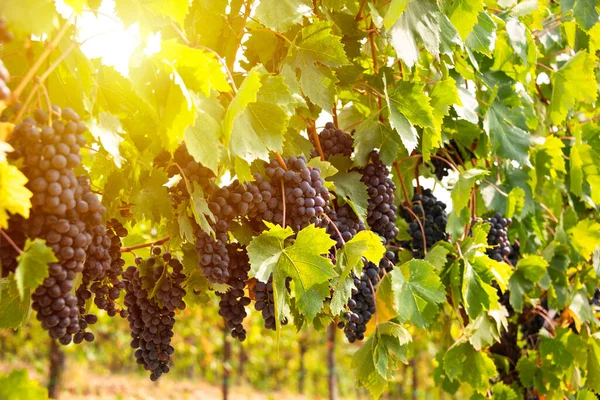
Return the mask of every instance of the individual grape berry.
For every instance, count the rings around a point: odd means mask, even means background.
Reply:
[[[507,236],[507,228],[512,222],[510,218],[504,218],[500,213],[496,213],[493,217],[484,219],[484,223],[489,223],[491,227],[488,233],[488,245],[493,246],[486,251],[489,257],[499,262],[502,262],[510,256],[513,251]]]
[[[156,255],[148,260],[143,260],[140,264],[145,264],[149,275],[143,275],[135,266],[130,266],[123,274],[126,292],[124,302],[127,309],[126,315],[130,325],[132,338],[131,347],[135,350],[134,355],[138,364],[143,365],[146,370],[151,371],[150,378],[153,382],[163,374],[169,372],[169,361],[174,349],[170,342],[174,334],[173,329],[175,322],[175,310],[182,310],[186,307],[183,299],[186,293],[181,286],[186,277],[182,274],[182,265],[177,259],[171,258],[167,263],[160,256]],[[149,291],[153,290],[158,284],[155,297],[150,297]],[[153,289],[144,289],[148,287]]]
[[[332,122],[327,122],[324,128],[318,135],[323,154],[326,160],[331,156],[336,155],[342,155],[348,157],[352,155],[354,148],[354,138],[349,134],[345,133],[341,130],[336,128]],[[309,139],[316,149],[316,144],[312,135],[309,135]],[[314,152],[313,157],[318,155]]]
[[[276,330],[276,323],[275,310],[273,286],[273,280],[271,276],[266,283],[258,281],[253,289],[255,300],[255,308],[257,311],[261,311],[264,322],[265,329]],[[288,321],[286,317],[281,321],[281,325],[287,325]],[[289,281],[285,281],[287,286]]]
[[[415,258],[423,258],[424,254],[424,250],[428,250],[440,241],[446,241],[448,238],[446,231],[447,220],[446,205],[442,202],[436,199],[430,189],[426,189],[420,194],[415,192],[412,200],[412,204],[411,208],[412,214],[405,210],[402,210],[401,214],[408,223],[408,228],[411,239],[410,244]],[[418,222],[415,218],[418,218]]]
[[[377,152],[372,152],[370,156],[370,160],[366,167],[359,170],[362,175],[361,181],[367,185],[367,192],[369,197],[368,206],[367,222],[372,231],[376,233],[382,237],[386,243],[396,237],[399,231],[395,224],[397,217],[397,208],[394,203],[396,187],[389,176],[390,174],[389,170],[381,161]]]
[[[232,288],[225,293],[217,293],[220,298],[219,307],[219,313],[223,318],[227,327],[231,332],[232,337],[237,338],[241,343],[246,339],[246,331],[241,323],[247,315],[245,308],[250,304],[250,298],[244,295],[244,288],[248,279],[248,274],[250,266],[246,248],[236,244],[228,244],[227,247],[229,253],[230,263],[230,277],[228,283]]]

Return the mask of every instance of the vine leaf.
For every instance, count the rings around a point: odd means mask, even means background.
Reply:
[[[300,86],[311,101],[323,108],[328,110],[332,108],[332,90],[336,89],[332,86],[325,85],[331,85],[337,81],[333,72],[323,67],[340,67],[349,63],[340,37],[333,35],[331,31],[332,23],[325,21],[318,21],[303,28],[297,35],[288,53],[289,61],[292,67],[301,71]],[[327,92],[321,93],[325,87]]]
[[[484,129],[491,141],[493,150],[498,156],[518,161],[520,164],[529,165],[528,149],[532,141],[531,136],[524,130],[520,127],[514,124],[515,118],[515,113],[522,113],[522,109],[518,108],[510,110],[503,105],[495,102],[488,110],[485,116],[484,123]]]
[[[489,379],[492,379],[496,374],[496,368],[494,363],[490,357],[484,352],[475,350],[471,343],[458,341],[445,353],[443,360],[445,372],[449,379],[453,380],[457,379],[462,382],[466,382],[479,392],[484,392],[488,389],[489,383]]]
[[[593,252],[600,241],[600,224],[591,219],[582,219],[574,227],[568,230],[569,239],[576,251],[586,260],[590,259]]]
[[[588,31],[594,27],[600,20],[600,16],[596,8],[597,6],[597,1],[593,0],[577,0],[574,5],[573,12],[574,17],[576,22],[586,31]]]
[[[398,318],[401,322],[410,321],[419,327],[423,328],[432,323],[438,310],[438,304],[443,303],[446,299],[444,288],[432,265],[426,261],[420,260],[411,260],[400,267],[392,270],[391,275],[392,288],[398,313]]]
[[[27,399],[48,400],[48,393],[46,388],[40,385],[38,381],[30,379],[29,378],[27,369],[13,369],[9,375],[0,375],[0,398],[5,399]]]
[[[383,25],[388,32],[396,22],[400,16],[406,9],[408,5],[412,0],[392,0],[383,18]]]
[[[43,0],[24,0],[26,1],[15,2],[10,4],[6,2],[0,6],[0,11],[3,17],[10,22],[10,28],[23,33],[41,36],[46,33],[52,31],[59,23],[59,18],[55,8],[54,2]],[[32,18],[31,10],[36,10],[36,18]]]
[[[458,94],[458,90],[456,86],[456,81],[449,77],[435,84],[432,90],[430,102],[432,109],[432,113],[433,127],[424,128],[422,148],[423,158],[426,163],[430,158],[431,151],[439,146],[441,142],[441,130],[444,117],[448,115],[450,106],[454,104],[458,105],[462,104]]]
[[[145,172],[140,176],[138,184],[131,192],[133,194],[131,198],[133,205],[131,210],[136,220],[141,222],[144,218],[156,223],[160,222],[162,217],[170,221],[173,216],[173,212],[170,197],[165,186],[168,180],[167,174],[162,170],[154,169],[150,172]]]
[[[402,141],[397,131],[392,130],[388,125],[380,122],[376,115],[367,119],[357,127],[355,134],[355,163],[359,166],[363,166],[367,164],[369,156],[373,148],[379,148],[381,160],[384,164],[389,165],[394,161],[402,145]]]
[[[477,177],[483,175],[487,175],[487,171],[479,169],[470,169],[460,174],[458,181],[451,193],[451,196],[453,204],[453,209],[458,215],[467,206],[471,197],[471,191],[474,186]]]
[[[272,273],[276,304],[276,320],[280,320],[284,316],[283,312],[286,289],[285,283],[287,278],[291,278],[298,311],[310,321],[321,311],[325,299],[329,294],[329,290],[324,292],[318,287],[337,275],[330,260],[324,256],[335,243],[324,230],[311,225],[298,232],[295,242],[291,245],[286,246],[286,240],[292,236],[293,232],[290,227],[284,228],[276,225],[268,224],[268,229],[252,240],[248,248],[248,253],[251,265],[251,272],[259,281],[266,282]]]
[[[9,279],[0,279],[0,329],[15,329],[22,325],[26,321],[29,314],[31,301],[29,290],[25,290],[23,296],[20,296],[16,280],[13,275],[9,275]]]
[[[593,148],[587,143],[579,143],[572,146],[570,154],[570,164],[571,178],[570,191],[581,197],[582,193],[583,179],[585,178],[590,187],[590,193],[592,200],[597,203],[600,202],[600,172],[599,174],[600,163],[597,155]]]
[[[478,16],[483,10],[483,0],[455,0],[450,2],[449,13],[449,19],[456,28],[462,39],[465,40],[473,29],[474,26],[478,20]]]
[[[44,280],[49,274],[49,264],[58,261],[54,253],[46,244],[44,240],[38,239],[33,240],[27,239],[22,253],[17,258],[18,266],[15,272],[15,276],[19,293],[22,299],[25,295],[26,290],[34,289],[41,285]]]
[[[547,272],[548,262],[543,257],[535,255],[525,255],[517,264],[515,271],[509,280],[508,287],[510,291],[510,303],[514,309],[520,312],[523,308],[523,296],[533,288],[535,283],[536,283],[544,277]]]
[[[391,379],[390,375],[399,362],[407,363],[407,350],[406,346],[412,339],[409,332],[401,325],[391,322],[386,322],[377,326],[373,334],[367,339],[359,350],[354,355],[352,361],[352,365],[356,372],[356,378],[358,382],[366,387],[374,398],[379,398],[387,386],[387,379]]]
[[[96,140],[100,142],[105,150],[111,155],[116,166],[121,168],[124,158],[121,156],[119,147],[124,138],[119,134],[123,132],[123,130],[121,123],[118,117],[106,112],[100,112],[97,120],[93,120],[88,126],[90,132]]]
[[[464,258],[464,266],[463,270],[461,291],[466,311],[470,318],[475,318],[484,311],[496,310],[500,308],[498,301],[496,289],[484,280],[482,276],[489,271],[475,268],[481,264],[473,264]]]
[[[262,0],[256,10],[256,18],[268,28],[281,32],[285,32],[293,25],[301,22],[303,14],[310,10],[310,4],[305,0],[298,1],[296,0]]]
[[[591,335],[588,340],[589,340],[588,355],[587,359],[588,387],[597,392],[600,392],[600,339]]]
[[[369,199],[366,185],[361,181],[362,175],[356,171],[352,171],[347,173],[338,173],[330,179],[334,182],[337,194],[348,202],[358,217],[365,223],[367,216],[368,201]]]
[[[167,18],[171,18],[182,26],[184,25],[184,21],[190,3],[186,0],[171,0],[167,1],[157,0],[115,0],[115,10],[122,21],[128,26],[134,23],[139,23],[141,33],[144,38],[151,32],[167,23]]]
[[[15,166],[10,165],[4,161],[0,163],[0,229],[4,229],[8,228],[9,213],[14,214],[18,214],[28,219],[31,206],[30,200],[32,196],[31,191],[24,186],[28,180],[22,172]]]
[[[466,336],[469,337],[469,341],[475,350],[479,351],[492,345],[495,343],[500,341],[500,335],[502,331],[507,329],[508,325],[507,317],[509,312],[504,309],[499,310],[493,310],[487,313],[482,314],[474,320],[472,320],[466,328]]]
[[[385,248],[381,242],[381,238],[371,231],[361,231],[349,241],[345,243],[343,247],[336,252],[336,271],[340,276],[334,281],[335,289],[330,306],[332,315],[338,315],[344,308],[351,295],[351,290],[354,285],[353,279],[350,273],[353,271],[359,274],[362,269],[363,257],[370,262],[378,265],[385,252]]]
[[[550,114],[552,121],[555,125],[561,124],[565,119],[568,113],[575,105],[576,101],[592,102],[596,101],[597,96],[596,77],[594,71],[595,61],[595,57],[584,51],[580,51],[558,70],[552,76],[551,80],[553,88],[550,106]]]
[[[496,29],[496,25],[492,18],[487,13],[482,12],[478,14],[477,23],[469,34],[466,39],[466,45],[472,50],[483,54],[490,58],[492,57],[492,53],[495,43],[495,37],[494,32]]]

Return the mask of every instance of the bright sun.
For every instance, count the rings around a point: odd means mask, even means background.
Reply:
[[[136,23],[126,28],[122,22],[116,17],[114,0],[103,0],[97,14],[92,12],[85,12],[76,19],[77,33],[77,39],[81,44],[81,51],[89,58],[101,58],[104,65],[112,66],[124,76],[128,76],[129,69],[128,65],[131,56],[135,49],[142,45],[139,33],[139,27]],[[56,7],[66,19],[73,13],[72,9],[61,0],[56,0]],[[160,46],[159,37],[151,36],[148,41],[145,51],[151,53],[157,51],[156,47]]]

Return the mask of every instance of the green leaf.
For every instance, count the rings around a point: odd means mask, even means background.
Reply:
[[[339,173],[332,177],[331,178],[335,185],[337,195],[346,200],[350,205],[356,214],[362,221],[366,221],[367,215],[368,202],[369,198],[366,185],[360,181],[362,175],[356,171],[352,171],[347,173]]]
[[[9,29],[14,30],[21,34],[33,34],[41,37],[45,33],[50,34],[54,28],[58,27],[59,22],[58,15],[55,9],[54,1],[50,0],[27,0],[18,2],[11,2],[5,1],[0,4],[0,13],[9,23]],[[35,18],[32,18],[31,10],[35,10]]]
[[[392,0],[383,18],[383,25],[387,31],[389,31],[401,15],[406,9],[408,5],[412,0]]]
[[[568,230],[568,233],[570,241],[573,246],[582,257],[586,260],[590,259],[592,253],[600,241],[600,224],[590,219],[583,219],[578,222],[576,226]]]
[[[398,268],[396,268],[390,273],[392,281],[392,288],[394,293],[396,306],[398,310],[398,317],[401,322],[409,320],[416,325],[422,328],[427,326],[432,323],[438,311],[438,304],[442,303],[446,300],[444,288],[432,265],[425,261],[421,260],[412,260]]]
[[[497,382],[492,388],[492,400],[517,400],[519,397],[515,391],[511,387],[506,385],[502,382]]]
[[[167,174],[163,170],[153,169],[151,173],[145,172],[139,179],[139,184],[130,192],[132,193],[131,200],[133,204],[131,210],[136,220],[141,222],[144,218],[156,223],[160,222],[162,218],[169,220],[173,217],[172,210],[171,200],[165,185],[168,180]]]
[[[93,120],[88,126],[88,128],[96,140],[100,142],[105,150],[111,155],[116,166],[121,168],[124,159],[120,153],[120,145],[124,138],[119,134],[124,132],[120,121],[118,117],[106,112],[101,112],[98,116],[98,120]]]
[[[195,220],[202,230],[206,232],[212,232],[212,229],[208,219],[214,221],[214,217],[208,206],[208,203],[206,199],[202,189],[198,182],[194,182],[192,183],[191,204],[192,212],[194,216]]]
[[[212,97],[199,97],[196,101],[196,115],[195,124],[186,128],[184,135],[184,140],[189,153],[193,157],[196,162],[200,163],[210,169],[216,174],[218,173],[219,164],[223,158],[226,150],[220,141],[222,134],[221,123],[223,112],[223,108],[216,98]]]
[[[333,25],[329,22],[320,20],[303,28],[296,37],[290,49],[289,56],[294,67],[299,69],[314,67],[316,62],[332,67],[339,67],[348,63],[340,37],[333,35],[331,31]]]
[[[595,57],[589,54],[585,51],[580,51],[558,70],[552,75],[551,82],[553,87],[550,108],[550,117],[555,125],[561,124],[565,119],[568,113],[575,105],[576,101],[582,101],[591,103],[596,101],[597,95],[596,77],[594,71]]]
[[[571,191],[581,197],[582,193],[582,179],[584,178],[589,183],[592,200],[596,203],[600,203],[600,173],[598,172],[600,167],[600,161],[597,154],[589,144],[584,143],[574,144],[571,148],[570,156],[571,174]]]
[[[419,58],[419,43],[420,41],[428,52],[437,58],[440,52],[440,46],[443,40],[451,42],[456,40],[458,34],[447,20],[447,18],[439,9],[435,0],[422,0],[418,1],[411,1],[404,12],[403,12],[389,31],[390,41],[396,52],[398,57],[411,69]],[[448,32],[443,32],[441,28],[445,26],[448,28]]]
[[[336,93],[336,85],[339,81],[336,77],[333,71],[326,67],[317,65],[303,69],[300,79],[300,84],[305,95],[314,103],[327,111],[333,107],[333,103]]]
[[[369,155],[374,148],[379,148],[381,160],[384,164],[389,165],[395,160],[402,144],[398,133],[390,128],[387,124],[383,124],[376,116],[372,116],[358,126],[354,135],[355,139],[355,163],[360,166],[364,166],[368,161]]]
[[[517,271],[522,272],[524,277],[530,281],[534,283],[538,282],[546,274],[548,263],[542,256],[533,255],[525,254],[518,262],[516,267]]]
[[[167,23],[166,18],[171,18],[182,26],[189,7],[189,2],[185,0],[115,0],[115,10],[122,21],[128,26],[134,23],[139,23],[141,32],[144,38],[151,32]]]
[[[489,380],[496,375],[496,368],[493,362],[485,352],[477,351],[468,343],[462,342],[457,342],[446,352],[443,359],[446,375],[452,380],[458,379],[459,381],[467,383],[474,389],[479,392],[485,392],[489,387]]]
[[[470,318],[475,318],[484,311],[498,309],[499,307],[496,289],[484,281],[477,270],[465,258],[464,263],[464,268],[462,280],[462,288],[461,288],[465,309]]]
[[[449,77],[435,84],[431,93],[431,97],[430,102],[433,113],[433,128],[428,128],[424,129],[422,149],[424,160],[429,162],[431,150],[437,148],[441,143],[441,130],[444,117],[448,115],[450,106],[454,104],[461,104],[456,85],[456,81]]]
[[[486,314],[482,314],[476,319],[471,321],[466,328],[466,335],[475,350],[479,351],[500,341],[500,335],[502,331],[507,329],[508,323],[507,319],[508,313],[506,310],[494,310]]]
[[[44,400],[48,399],[48,393],[46,388],[40,385],[38,381],[29,379],[27,369],[13,369],[9,375],[0,375],[0,397],[4,400],[16,400],[27,399]]]
[[[514,110],[510,110],[504,106],[495,102],[488,110],[485,116],[484,123],[484,129],[491,141],[493,151],[499,156],[505,158],[515,160],[522,164],[529,165],[528,151],[533,138],[528,133],[513,123],[515,120],[515,113],[521,111],[520,109]]]
[[[281,32],[286,32],[293,24],[301,23],[303,14],[310,10],[311,5],[305,0],[295,1],[297,0],[262,0],[256,10],[255,17],[268,28]]]
[[[478,20],[472,31],[466,39],[466,45],[472,50],[483,54],[491,58],[493,49],[495,44],[495,37],[494,33],[496,29],[496,25],[491,17],[485,12],[478,13]]]
[[[451,193],[451,196],[453,204],[453,210],[460,214],[460,211],[467,206],[471,197],[471,191],[475,183],[477,177],[487,174],[487,171],[479,169],[471,169],[461,173],[458,181]]]
[[[40,286],[44,280],[49,274],[49,264],[58,261],[54,253],[46,244],[44,240],[38,239],[33,240],[27,239],[22,253],[17,257],[18,265],[15,274],[16,281],[20,296],[23,299],[27,290],[33,290]]]
[[[449,19],[456,28],[456,29],[464,41],[472,30],[477,21],[479,13],[483,11],[483,0],[452,0],[449,4]]]
[[[445,246],[443,242],[439,242],[439,243],[429,250],[428,251],[424,258],[424,260],[433,266],[437,271],[441,270],[448,260],[447,261],[447,256],[451,251]]]
[[[507,198],[506,208],[506,212],[505,214],[506,218],[511,218],[516,215],[520,216],[523,210],[525,202],[525,191],[519,187],[514,187],[510,192]]]
[[[577,394],[576,400],[597,400],[597,398],[595,394],[589,390],[583,389],[584,390],[580,390]]]
[[[600,20],[600,16],[597,10],[597,1],[593,0],[576,0],[573,10],[573,14],[577,23],[586,31],[588,31],[596,25]]]
[[[19,293],[16,280],[12,275],[7,279],[4,278],[0,279],[0,329],[16,329],[19,327],[26,321],[29,314],[31,301],[30,297],[30,293],[27,289],[22,299]]]
[[[6,161],[0,161],[0,229],[4,229],[8,228],[9,213],[14,214],[18,214],[28,219],[31,206],[30,200],[33,194],[24,186],[28,181],[24,174],[16,167],[8,164]]]
[[[294,233],[289,227],[285,229],[269,224],[269,230],[262,233],[254,239],[248,247],[252,273],[261,281],[266,281],[271,273],[273,274],[274,286],[282,288],[276,296],[283,294],[285,290],[285,279],[291,277],[298,311],[310,321],[321,311],[325,297],[329,296],[329,290],[318,290],[320,285],[337,276],[329,259],[324,256],[335,243],[323,229],[310,225],[299,232],[293,245],[286,247],[284,241]],[[281,307],[276,306],[277,321],[281,319]]]
[[[600,392],[600,339],[592,336],[588,339],[589,341],[588,353],[587,362],[587,386],[591,389],[597,392]]]

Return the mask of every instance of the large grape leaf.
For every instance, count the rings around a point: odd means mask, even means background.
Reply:
[[[4,278],[0,279],[0,329],[15,329],[22,325],[27,320],[30,310],[31,299],[30,298],[30,291],[26,290],[23,297],[20,296],[16,280],[13,275],[9,275],[8,279]]]
[[[449,7],[448,11],[450,20],[457,30],[463,40],[465,40],[470,33],[477,22],[479,13],[483,11],[483,0],[453,0],[449,2]]]
[[[572,245],[585,260],[590,259],[592,253],[600,241],[600,224],[591,219],[584,219],[577,222],[575,226],[568,230],[569,239]]]
[[[8,228],[9,213],[22,215],[23,217],[28,218],[31,205],[30,201],[32,194],[25,186],[28,180],[25,176],[17,167],[10,165],[5,161],[0,162],[0,229],[4,229]]]
[[[487,13],[482,12],[478,14],[478,19],[477,23],[473,28],[473,29],[466,39],[466,45],[472,50],[486,55],[491,58],[493,49],[495,44],[495,37],[494,33],[496,28],[496,24],[493,20]]]
[[[123,140],[122,134],[123,130],[121,123],[118,117],[106,112],[100,112],[97,120],[92,120],[88,127],[95,139],[100,142],[105,150],[111,155],[114,162],[117,167],[121,168],[124,159],[120,153],[120,145]]]
[[[556,72],[552,74],[551,81],[553,86],[550,107],[550,116],[554,124],[559,125],[564,121],[568,113],[575,105],[579,101],[589,102],[590,103],[596,100],[598,91],[596,83],[596,76],[594,72],[595,61],[595,57],[584,51],[580,51],[574,56]]]
[[[329,294],[328,290],[324,294],[318,287],[337,275],[330,260],[324,256],[335,243],[325,231],[312,225],[298,232],[295,242],[291,246],[286,246],[286,239],[294,234],[290,227],[285,228],[269,224],[268,229],[253,239],[248,248],[248,253],[251,265],[251,274],[261,281],[266,282],[272,273],[273,277],[276,305],[276,320],[279,321],[283,315],[282,310],[284,306],[282,302],[286,288],[285,282],[288,277],[292,280],[297,310],[310,321],[322,310],[324,300]]]
[[[4,400],[16,400],[27,399],[44,400],[48,399],[48,390],[37,381],[29,379],[27,369],[13,369],[9,375],[0,375],[0,398]]]
[[[462,278],[462,285],[461,290],[464,303],[465,309],[470,318],[476,318],[481,312],[499,309],[497,294],[496,289],[485,281],[482,277],[480,272],[468,260],[464,259],[464,266]]]
[[[26,0],[15,2],[4,1],[0,3],[0,14],[10,23],[9,28],[14,30],[21,34],[33,34],[40,37],[44,34],[49,34],[59,25],[59,18],[52,0]],[[32,10],[35,10],[35,19],[32,15]]]
[[[311,4],[306,0],[262,0],[256,9],[256,18],[267,27],[276,31],[285,32],[289,29],[291,25],[301,22],[303,14],[310,10]]]
[[[365,183],[361,182],[362,175],[357,170],[345,173],[339,173],[332,177],[331,178],[335,185],[337,195],[346,200],[350,205],[358,217],[364,222],[366,222],[369,197],[367,193],[367,188]]]
[[[388,33],[390,37],[390,41],[396,52],[398,57],[408,66],[412,68],[419,58],[419,43],[422,43],[426,50],[435,57],[437,58],[440,52],[440,45],[444,42],[451,42],[455,41],[458,34],[455,29],[438,7],[437,2],[433,0],[420,0],[418,1],[411,1],[404,12],[402,13]],[[443,31],[442,27],[448,28]]]
[[[462,104],[458,94],[458,90],[456,86],[456,81],[449,77],[435,84],[431,93],[430,104],[432,108],[432,115],[433,127],[428,127],[424,129],[422,145],[422,150],[424,161],[429,161],[431,152],[441,144],[441,130],[444,117],[449,114],[450,106],[454,104]]]
[[[49,264],[58,261],[52,250],[46,245],[45,241],[38,239],[33,240],[27,239],[22,253],[17,258],[18,266],[15,272],[15,277],[20,296],[23,298],[27,290],[33,290],[37,288],[49,274]]]
[[[532,142],[532,139],[528,132],[515,124],[515,114],[522,113],[521,109],[514,109],[510,110],[503,105],[495,102],[488,110],[485,116],[484,123],[484,129],[490,139],[493,149],[498,156],[518,161],[520,163],[525,165],[529,164],[528,150]]]
[[[576,0],[573,9],[573,13],[575,20],[584,30],[588,31],[594,27],[600,20],[600,16],[598,12],[598,2],[595,0]]]
[[[412,0],[392,0],[383,18],[383,25],[387,31],[389,31],[401,15],[406,9],[408,5]]]
[[[452,202],[454,211],[460,213],[463,208],[467,207],[468,204],[471,197],[471,191],[477,178],[488,173],[487,171],[479,169],[471,169],[461,173],[457,182],[451,193]]]
[[[128,26],[135,23],[139,24],[143,39],[151,32],[168,23],[168,18],[172,18],[176,22],[183,26],[184,20],[187,13],[190,1],[186,0],[115,0],[115,10],[122,21]]]
[[[132,190],[133,195],[131,197],[133,205],[131,210],[136,220],[141,222],[144,218],[156,223],[160,222],[162,218],[170,220],[173,214],[171,202],[167,189],[164,185],[168,180],[167,174],[162,170],[155,169],[150,172],[145,172],[140,176],[138,184]]]
[[[570,153],[570,168],[571,172],[570,191],[581,197],[582,193],[583,179],[587,181],[590,187],[590,192],[592,200],[596,203],[600,203],[600,161],[592,146],[586,143],[581,143],[572,145]]]
[[[289,49],[288,58],[292,67],[301,71],[301,77],[300,82],[302,89],[312,102],[327,110],[332,108],[331,84],[335,82],[335,76],[333,72],[320,66],[339,67],[348,63],[341,38],[332,34],[332,23],[325,21],[317,21],[303,28],[297,35]]]
[[[395,301],[398,313],[398,318],[401,322],[410,321],[419,327],[423,328],[432,323],[438,310],[438,304],[443,303],[446,298],[444,288],[432,265],[425,261],[421,260],[413,260],[406,263],[399,268],[395,268],[390,274]]]
[[[600,393],[600,338],[592,336],[588,338],[589,344],[587,362],[587,385],[593,390]]]
[[[485,392],[489,387],[489,380],[496,375],[496,368],[491,358],[484,352],[480,351],[476,351],[470,343],[458,341],[445,354],[443,359],[444,367],[447,376],[452,380],[458,379],[459,381],[467,383],[476,390],[480,392]]]

